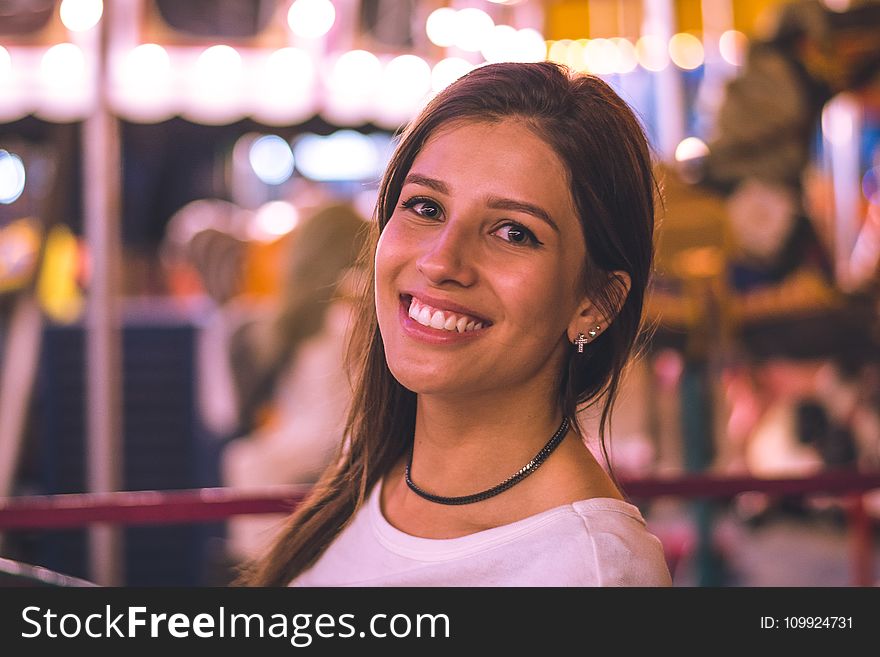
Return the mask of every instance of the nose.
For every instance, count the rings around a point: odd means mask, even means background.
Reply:
[[[422,242],[422,253],[416,260],[417,269],[433,284],[437,286],[452,284],[468,287],[474,284],[476,277],[473,255],[474,249],[474,236],[468,233],[465,226],[459,225],[453,220],[449,220]]]

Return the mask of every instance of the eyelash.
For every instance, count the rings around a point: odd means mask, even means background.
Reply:
[[[526,242],[514,242],[510,240],[504,240],[511,244],[518,245],[527,244],[532,247],[542,246],[543,242],[539,241],[531,230],[516,222],[509,221],[502,224],[499,228],[510,227],[521,231],[526,236]],[[401,208],[405,209],[412,210],[418,215],[430,219],[435,218],[424,215],[412,209],[421,203],[431,204],[440,211],[441,209],[438,203],[428,198],[417,196],[409,199],[401,203]]]

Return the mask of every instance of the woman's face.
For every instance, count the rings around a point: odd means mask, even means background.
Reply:
[[[517,386],[554,386],[576,332],[583,329],[583,315],[592,313],[582,294],[582,274],[586,250],[563,163],[549,145],[518,120],[506,120],[499,123],[465,122],[442,128],[426,142],[407,175],[398,202],[378,244],[376,256],[376,299],[378,320],[389,368],[402,385],[419,394],[467,395],[495,391],[513,392]]]

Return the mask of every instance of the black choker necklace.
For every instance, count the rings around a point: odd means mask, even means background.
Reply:
[[[494,496],[508,489],[535,471],[548,457],[562,441],[567,434],[569,427],[569,418],[563,418],[561,425],[542,449],[538,452],[536,456],[512,476],[499,484],[482,492],[464,496],[454,497],[445,497],[432,494],[421,489],[411,480],[411,471],[413,452],[411,447],[405,470],[405,479],[409,488],[421,497],[433,502],[448,505],[459,505],[468,504],[484,500]]]

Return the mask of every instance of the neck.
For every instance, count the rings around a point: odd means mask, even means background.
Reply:
[[[508,392],[499,398],[479,396],[456,397],[423,395],[418,398],[412,469],[413,480],[423,489],[444,496],[468,495],[496,485],[521,468],[540,451],[559,427],[562,417],[555,400],[528,395],[517,397]]]

